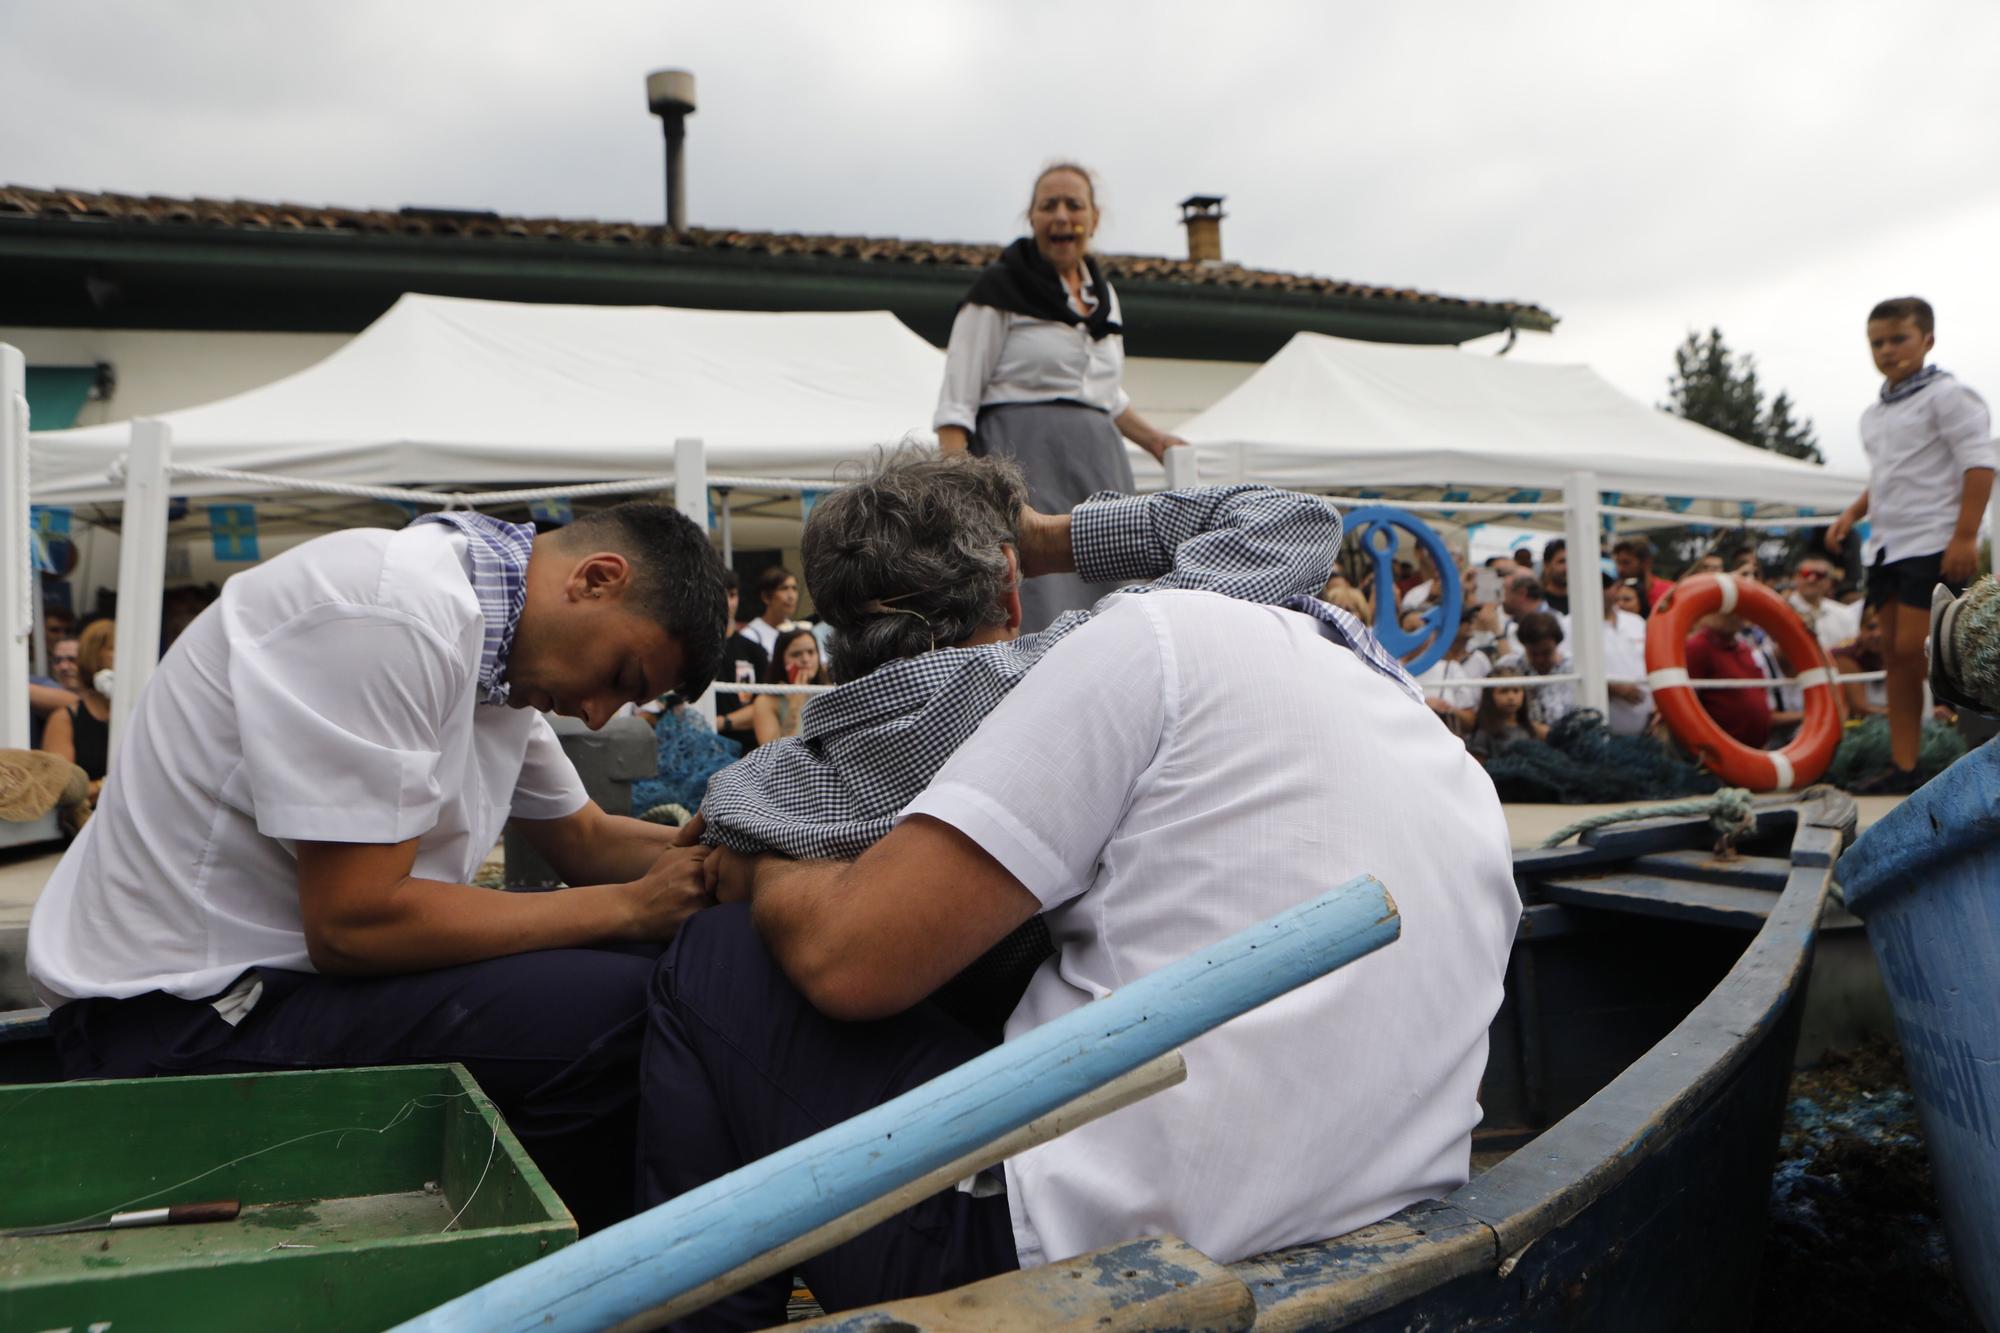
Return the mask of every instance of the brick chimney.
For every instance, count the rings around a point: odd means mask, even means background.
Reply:
[[[1221,263],[1223,258],[1220,234],[1220,222],[1225,216],[1221,209],[1224,196],[1191,195],[1181,202],[1182,220],[1187,232],[1189,260],[1201,263]]]

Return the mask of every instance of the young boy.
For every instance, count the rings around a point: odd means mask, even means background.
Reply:
[[[1870,485],[1827,530],[1826,547],[1838,555],[1854,525],[1864,516],[1871,516],[1875,553],[1867,575],[1865,604],[1880,613],[1885,651],[1893,768],[1881,790],[1914,791],[1926,672],[1924,648],[1932,590],[1940,582],[1959,593],[1975,574],[1978,530],[1991,492],[1995,462],[1989,411],[1980,396],[1942,369],[1924,364],[1935,343],[1932,306],[1918,297],[1882,301],[1870,313],[1866,331],[1876,366],[1884,378],[1879,400],[1862,413],[1861,437],[1870,465]]]

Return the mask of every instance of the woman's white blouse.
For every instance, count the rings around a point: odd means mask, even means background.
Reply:
[[[980,407],[996,404],[1074,401],[1119,416],[1131,405],[1121,385],[1124,352],[1121,334],[1092,339],[1083,324],[1070,325],[969,303],[958,311],[948,346],[946,366],[933,428],[953,426],[972,432]],[[1080,314],[1096,308],[1095,292],[1087,282]],[[1109,292],[1112,321],[1122,321],[1116,290]]]

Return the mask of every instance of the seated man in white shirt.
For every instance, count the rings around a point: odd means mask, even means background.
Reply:
[[[672,829],[608,815],[592,803],[539,708],[601,724],[622,706],[675,689],[699,694],[718,660],[725,612],[719,561],[696,525],[663,505],[620,505],[547,534],[471,514],[433,514],[399,531],[359,529],[319,537],[235,577],[167,652],[133,715],[95,817],[65,855],[35,907],[27,963],[69,1078],[99,1078],[461,1060],[499,1107],[587,1231],[630,1213],[637,1049],[654,958],[685,917],[707,901],[699,849],[671,850]],[[545,893],[503,893],[467,883],[511,818],[572,887]]]
[[[1158,587],[1116,595],[1045,654],[904,810],[896,828],[852,863],[718,853],[708,863],[723,907],[696,915],[662,960],[643,1071],[642,1198],[661,1201],[890,1098],[981,1052],[989,1042],[931,1001],[940,985],[1036,914],[1056,943],[1004,1027],[1012,1038],[1363,872],[1382,879],[1403,912],[1398,943],[1191,1043],[1186,1083],[1008,1162],[1002,1186],[944,1192],[802,1267],[829,1309],[915,1294],[1169,1230],[1222,1261],[1347,1231],[1465,1182],[1486,1044],[1519,911],[1506,826],[1491,783],[1373,638],[1337,638],[1329,615]],[[985,588],[1004,612],[984,635],[1005,640],[1021,622],[1014,550],[964,551],[946,537],[912,553],[909,527],[869,524],[858,501],[856,532],[827,546],[882,564],[876,603],[890,606],[909,569],[930,570],[941,586]],[[783,1281],[728,1297],[682,1328],[758,1328],[782,1316]],[[946,512],[963,497],[940,494],[925,513]]]

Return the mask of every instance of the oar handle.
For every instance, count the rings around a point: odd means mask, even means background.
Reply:
[[[167,1209],[166,1224],[225,1222],[234,1220],[240,1215],[241,1205],[238,1200],[219,1200],[175,1205]]]

